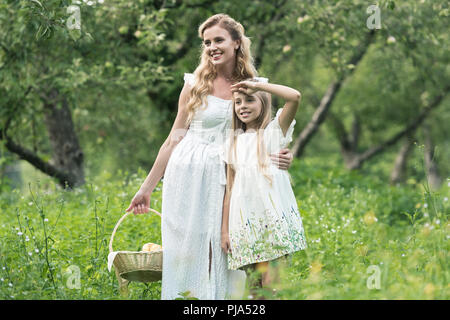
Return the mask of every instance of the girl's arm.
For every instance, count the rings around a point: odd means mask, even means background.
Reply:
[[[227,193],[227,188],[225,188],[225,192],[223,202],[222,222],[221,230],[223,235],[224,233],[228,234],[229,230],[229,214],[230,196],[228,192]]]
[[[180,94],[178,105],[178,110],[176,118],[169,134],[165,141],[160,148],[156,159],[148,175],[138,191],[139,194],[147,196],[152,193],[154,189],[164,174],[168,162],[172,152],[176,146],[186,134],[188,127],[185,123],[188,116],[187,107],[188,100],[189,100],[190,87],[186,82]],[[148,208],[142,208],[141,204],[142,200],[139,200],[143,197],[141,196],[135,198],[126,210],[126,211],[130,211],[134,209],[138,213],[148,212]]]
[[[286,101],[282,111],[279,117],[279,123],[284,135],[286,135],[288,129],[295,117],[301,97],[301,93],[295,89],[282,85],[261,82],[249,81],[243,81],[231,86],[232,91],[238,90],[247,94],[251,94],[257,91],[261,90],[278,96]]]
[[[223,202],[222,224],[221,229],[221,246],[224,252],[227,253],[231,252],[229,236],[229,214],[230,196],[228,192],[227,193],[227,188],[225,188],[225,192]]]

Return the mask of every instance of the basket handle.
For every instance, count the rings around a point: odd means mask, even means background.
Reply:
[[[109,244],[109,252],[113,252],[113,248],[112,245],[115,233],[122,221],[130,214],[132,214],[132,212],[127,212],[119,219],[115,226],[111,235],[110,241]],[[157,211],[153,209],[149,208],[149,210],[155,213],[161,217],[161,214]]]

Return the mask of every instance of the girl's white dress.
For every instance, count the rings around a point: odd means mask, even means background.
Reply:
[[[221,248],[221,227],[223,200],[226,181],[225,167],[220,157],[227,129],[231,127],[232,101],[209,95],[207,99],[208,105],[198,109],[186,134],[173,151],[167,165],[163,179],[162,202],[162,231],[163,265],[161,299],[174,299],[189,291],[191,296],[201,299],[241,299],[245,284],[245,272],[227,270],[227,257]],[[193,87],[195,79],[193,74],[187,72],[183,78]],[[267,78],[256,78],[260,81],[267,81]],[[211,249],[211,268],[209,271],[210,253]]]
[[[223,160],[228,163],[234,163],[236,170],[235,178],[230,199],[229,230],[231,253],[228,254],[228,269],[236,270],[246,265],[258,262],[268,261],[306,248],[307,246],[302,221],[291,185],[288,171],[279,169],[270,162],[269,171],[273,178],[272,187],[259,170],[257,154],[257,136],[256,132],[238,134],[236,144],[236,157],[229,158],[230,138],[226,139],[223,151]],[[278,119],[282,109],[279,109],[275,117],[266,128],[263,135],[268,154],[278,153],[280,149],[285,148],[292,140],[295,121],[294,119],[284,137]]]

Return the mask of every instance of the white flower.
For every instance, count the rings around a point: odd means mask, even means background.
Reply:
[[[21,236],[23,233],[19,231],[17,234],[17,235]]]
[[[444,197],[443,201],[444,199],[444,201],[448,201],[448,197]]]
[[[428,204],[426,203],[424,203],[424,208],[427,208],[428,206]]]
[[[248,298],[249,299],[253,299],[253,295],[249,295]]]
[[[333,228],[330,230],[334,233],[336,230]]]
[[[358,231],[354,230],[353,229],[352,234],[354,234]]]
[[[33,202],[29,202],[28,205],[31,206],[33,205]]]
[[[11,287],[14,285],[11,283],[7,284]]]
[[[434,222],[437,224],[440,224],[440,219],[438,219]]]
[[[21,230],[17,227],[14,229],[19,230]]]
[[[2,281],[3,283],[4,279],[5,278],[1,278],[0,281]]]
[[[31,256],[32,256],[32,252],[28,252],[28,255]]]
[[[46,222],[50,221],[46,218],[43,220]]]
[[[428,213],[424,213],[424,217],[428,217],[429,216]]]
[[[36,251],[34,252],[39,253],[39,250],[37,249],[34,250]]]
[[[403,257],[406,255],[404,254],[400,255]]]
[[[29,241],[30,240],[28,236],[27,235],[25,241]]]

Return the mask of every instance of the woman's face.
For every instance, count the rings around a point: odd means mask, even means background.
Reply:
[[[243,93],[239,92],[235,92],[233,95],[234,101],[234,110],[237,116],[242,122],[246,124],[247,129],[251,128],[256,130],[257,128],[256,126],[257,122],[256,120],[260,115],[262,111],[262,105],[260,100],[256,96],[252,95],[247,95]]]
[[[240,41],[238,40],[232,40],[231,36],[227,30],[223,28],[216,24],[215,26],[205,29],[203,35],[203,42],[205,49],[206,54],[210,57],[211,61],[214,65],[221,65],[229,63],[235,61],[236,51],[239,47]]]

